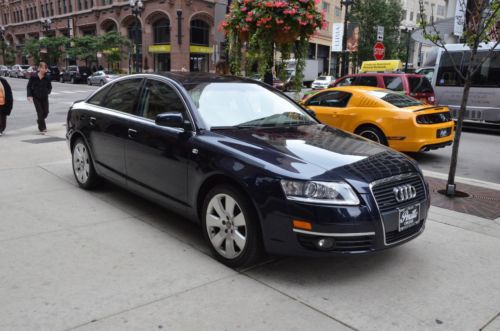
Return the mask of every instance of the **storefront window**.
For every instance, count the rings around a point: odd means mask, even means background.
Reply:
[[[170,43],[170,23],[168,19],[166,17],[155,22],[153,26],[154,36],[154,43],[157,44],[165,44]]]
[[[205,22],[201,20],[193,20],[191,23],[191,27],[190,36],[191,38],[190,43],[193,45],[197,45],[208,46],[209,44],[209,25]]]

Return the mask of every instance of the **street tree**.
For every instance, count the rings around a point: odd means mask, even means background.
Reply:
[[[398,49],[399,44],[400,26],[403,16],[402,6],[400,0],[356,0],[352,6],[349,15],[349,21],[359,23],[361,30],[357,58],[359,62],[367,60],[374,60],[373,55],[373,47],[377,40],[376,28],[379,26],[384,26],[384,36],[385,58],[397,58],[399,54]]]
[[[3,38],[1,38],[0,41],[0,54],[2,55],[3,63],[3,64],[10,65],[14,64],[15,60],[15,52],[14,48],[10,46],[8,42]]]
[[[115,31],[110,31],[98,37],[97,46],[98,51],[105,55],[107,60],[108,66],[113,67],[114,64],[120,62],[125,54],[128,54],[128,51],[123,50],[129,50],[133,45],[132,41],[128,38],[123,36]]]
[[[86,36],[73,37],[70,42],[72,43],[71,48],[67,50],[68,55],[75,58],[80,59],[85,61],[87,66],[96,59],[96,55],[99,48],[99,37],[91,35],[84,35]]]
[[[37,64],[42,60],[50,65],[58,63],[61,57],[64,53],[64,47],[68,41],[68,38],[63,36],[58,36],[56,37],[46,37],[42,39],[27,39],[24,46],[23,54],[32,58],[34,63]]]
[[[463,121],[466,110],[472,79],[484,63],[494,55],[494,49],[500,44],[500,36],[495,28],[500,19],[500,0],[458,0],[457,3],[461,12],[458,16],[459,24],[463,26],[463,32],[462,39],[463,43],[469,47],[472,52],[467,52],[465,62],[469,64],[466,68],[460,68],[458,63],[454,63],[454,58],[450,55],[443,37],[436,27],[435,23],[426,19],[424,4],[424,0],[419,0],[420,14],[422,18],[420,22],[424,37],[430,41],[436,46],[442,49],[453,64],[454,69],[460,79],[464,82],[464,86],[461,103],[457,115],[456,128],[446,189],[446,195],[452,197],[456,196],[456,189],[455,178],[460,140],[462,131]],[[481,49],[481,56],[477,56]]]
[[[40,40],[36,38],[30,38],[25,40],[23,51],[23,55],[24,55],[33,59],[34,63],[38,64],[40,61]]]

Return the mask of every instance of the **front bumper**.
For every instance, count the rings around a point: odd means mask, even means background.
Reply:
[[[430,205],[427,188],[425,187],[425,196],[399,205],[393,209],[380,212],[373,194],[360,194],[362,202],[359,206],[331,206],[317,205],[287,201],[281,211],[274,212],[266,216],[262,223],[265,248],[270,254],[281,255],[308,256],[326,256],[364,254],[383,250],[400,245],[415,238],[423,232]],[[418,221],[414,226],[399,231],[399,210],[416,204],[420,205]],[[308,230],[292,228],[293,220],[306,221],[312,223],[312,229]],[[319,239],[328,239],[333,240],[333,246],[326,249],[318,246]],[[284,213],[285,207],[288,212]]]

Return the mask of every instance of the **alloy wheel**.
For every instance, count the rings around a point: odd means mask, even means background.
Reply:
[[[246,220],[241,208],[233,197],[227,194],[222,193],[214,195],[209,202],[206,212],[206,229],[211,243],[213,247],[219,254],[227,259],[235,259],[243,252],[247,242],[247,225]]]
[[[90,175],[90,161],[89,152],[86,146],[82,142],[78,142],[74,147],[73,156],[73,168],[77,179],[81,184],[85,184],[88,180]]]

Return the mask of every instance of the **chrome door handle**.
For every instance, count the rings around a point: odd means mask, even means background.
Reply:
[[[128,137],[132,139],[136,137],[138,132],[137,130],[131,129],[129,127],[128,132]]]

